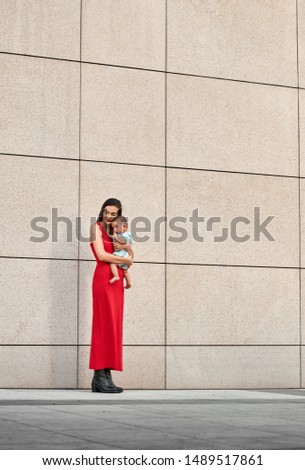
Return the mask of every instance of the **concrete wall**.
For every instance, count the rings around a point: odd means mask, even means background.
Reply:
[[[289,0],[247,1],[153,0],[1,0],[2,22],[0,42],[2,112],[1,119],[2,230],[1,250],[4,296],[1,306],[0,387],[49,388],[88,388],[91,376],[88,366],[91,320],[91,279],[95,264],[87,242],[79,242],[75,232],[77,215],[81,217],[81,232],[86,237],[91,217],[97,215],[105,198],[116,197],[122,200],[127,217],[146,216],[153,223],[161,216],[187,218],[187,240],[177,243],[167,239],[179,235],[163,222],[159,242],[152,231],[149,241],[136,244],[136,261],[132,268],[133,288],[126,293],[124,336],[124,372],[114,374],[118,383],[127,388],[297,388],[305,385],[305,2]],[[32,242],[31,220],[38,216],[48,217],[47,229],[51,232],[52,208],[73,222],[73,234],[67,242],[65,223],[58,223],[58,241]],[[213,239],[238,216],[247,217],[251,223],[238,226],[238,235],[250,234],[250,240],[237,243],[230,234],[221,244]],[[274,242],[262,235],[260,241],[254,239],[254,208],[259,206],[261,222],[269,216],[275,216],[268,226]],[[193,239],[190,218],[194,209],[206,220],[199,224],[199,235],[204,237],[204,242]],[[209,217],[221,217],[221,222],[208,232],[206,222]]]

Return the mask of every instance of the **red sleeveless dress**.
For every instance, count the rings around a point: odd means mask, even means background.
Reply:
[[[92,305],[93,309],[92,328],[89,368],[97,370],[107,368],[122,371],[122,340],[123,320],[124,298],[123,270],[118,268],[120,279],[112,284],[108,283],[112,276],[109,263],[100,261],[96,254],[92,241],[90,245],[97,263],[93,276],[92,287]],[[104,248],[107,253],[113,254],[113,242],[111,238],[100,223],[98,223],[101,232]]]

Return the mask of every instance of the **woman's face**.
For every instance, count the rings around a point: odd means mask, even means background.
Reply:
[[[107,224],[111,224],[118,215],[119,211],[119,208],[115,206],[106,206],[103,211],[103,222]]]

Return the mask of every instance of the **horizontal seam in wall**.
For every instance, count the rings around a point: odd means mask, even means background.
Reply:
[[[108,161],[100,160],[84,159],[68,157],[48,156],[36,155],[16,154],[12,153],[0,152],[0,155],[16,157],[33,158],[48,159],[60,161],[79,162],[101,163],[106,164],[110,164],[130,166],[143,167],[166,169],[208,172],[221,173],[235,174],[242,175],[259,176],[281,178],[305,179],[305,176],[292,175],[274,174],[263,173],[247,172],[229,170],[211,169],[193,167],[185,167],[165,165],[152,164],[125,162]]]
[[[108,67],[120,68],[124,69],[144,71],[160,73],[170,75],[175,75],[208,79],[213,80],[218,80],[242,83],[276,87],[282,88],[293,89],[305,89],[305,88],[296,86],[277,84],[244,80],[235,79],[222,77],[208,76],[197,74],[193,74],[182,72],[167,71],[163,70],[145,68],[141,67],[136,67],[124,65],[102,63],[72,59],[51,57],[10,52],[0,51],[0,54],[4,54],[9,55],[48,60],[63,61],[67,62],[78,63]]]
[[[54,400],[48,399],[26,398],[24,399],[4,399],[0,401],[0,406],[21,406],[25,405],[30,406],[36,406],[38,402],[40,406],[48,405],[76,405],[96,405],[97,401],[87,400],[80,400],[76,397],[75,400],[67,399]],[[272,398],[264,399],[260,398],[230,399],[211,399],[208,398],[204,399],[191,399],[190,403],[200,404],[205,403],[211,404],[218,403],[228,403],[233,406],[243,404],[256,404],[260,405],[269,404],[279,404],[279,398]],[[255,387],[238,387],[238,391],[250,391],[261,392],[270,391],[277,394],[276,390],[282,390],[303,391],[305,387],[299,387],[285,386],[280,388],[268,387],[259,388]],[[137,399],[136,404],[151,404],[155,405],[164,404],[187,404],[184,399],[167,399],[165,398],[160,400],[148,399]],[[69,390],[89,390],[91,386],[67,387],[62,386],[57,388],[49,387],[39,387],[34,389],[36,392],[44,391],[60,390],[64,391]],[[135,390],[166,391],[187,391],[191,389],[157,387],[141,388],[128,388],[125,389],[131,391]],[[98,404],[116,405],[129,404],[135,405],[134,400],[125,399],[116,401],[103,399],[105,400],[98,400]],[[192,387],[191,390],[200,391],[236,391],[236,387],[232,388],[228,387],[222,388],[208,387],[200,388]],[[295,404],[304,403],[304,400],[295,398],[291,399],[286,398],[284,401],[285,404]],[[1,387],[1,390],[20,390],[20,387]],[[34,387],[22,387],[22,390],[33,390]],[[298,396],[290,392],[289,395]]]
[[[207,343],[201,344],[149,344],[132,344],[124,343],[123,346],[126,347],[188,347],[249,347],[247,346],[256,347],[296,347],[305,346],[305,344],[296,343],[294,344],[232,344],[211,344]],[[76,347],[90,347],[90,344],[11,344],[0,344],[0,347]]]
[[[305,267],[293,266],[280,266],[270,265],[272,266],[264,265],[237,265],[228,264],[196,263],[191,263],[167,262],[147,261],[134,261],[133,265],[134,264],[155,265],[183,266],[187,266],[194,267],[192,266],[213,267],[228,267],[255,268],[281,269],[305,270]],[[4,259],[41,260],[64,261],[76,262],[79,261],[95,263],[97,261],[90,259],[74,259],[56,258],[34,257],[10,256],[0,255],[0,259]]]

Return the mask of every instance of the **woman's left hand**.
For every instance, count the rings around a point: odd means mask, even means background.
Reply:
[[[113,244],[114,250],[117,251],[122,249],[126,249],[126,252],[127,250],[124,244],[122,244],[115,239],[114,238]]]
[[[131,246],[131,244],[127,243],[123,244],[115,240],[114,239],[113,244],[114,250],[117,251],[123,249],[127,251],[132,258],[132,259],[134,258],[134,254],[133,250]]]

